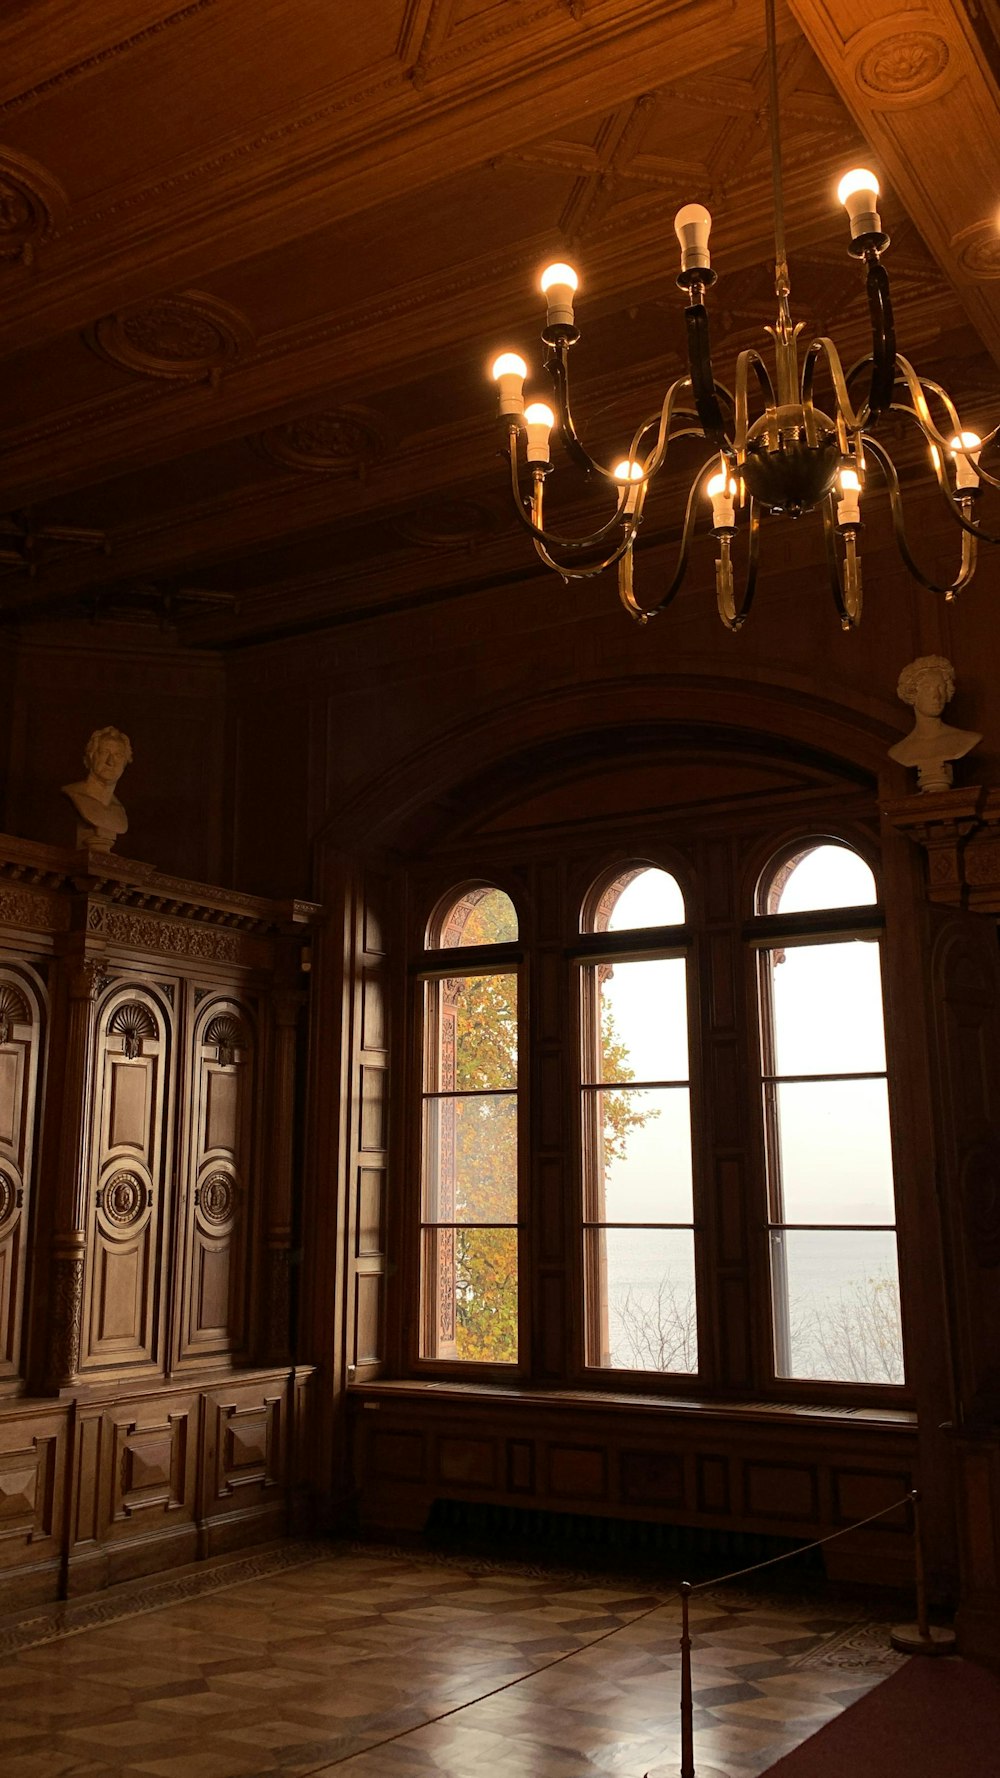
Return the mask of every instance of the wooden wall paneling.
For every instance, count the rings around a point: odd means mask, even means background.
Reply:
[[[66,1481],[71,1403],[35,1402],[8,1405],[0,1419],[0,1582],[8,1609],[53,1596],[57,1588],[61,1563],[66,1505]]]
[[[280,1535],[286,1527],[288,1507],[285,1493],[292,1380],[286,1371],[235,1376],[203,1392],[202,1450],[200,1459],[199,1554],[210,1555],[271,1535]]]
[[[72,1385],[78,1377],[83,1343],[83,1305],[88,1233],[94,1201],[90,1192],[93,1100],[92,1083],[97,998],[105,981],[100,964],[75,952],[60,959],[56,975],[52,1030],[53,1053],[59,1056],[61,1066],[53,1071],[53,1089],[44,1112],[42,1162],[51,1240],[48,1266],[41,1263],[34,1269],[36,1313],[40,1344],[44,1338],[43,1375],[48,1388]]]
[[[183,1226],[181,1233],[181,1321],[178,1360],[182,1364],[245,1358],[250,1346],[248,1319],[248,1274],[255,1223],[251,1163],[255,1106],[259,1104],[257,1021],[253,1007],[231,995],[197,989],[189,1060],[187,1105],[188,1130],[184,1148]]]
[[[66,1591],[77,1594],[195,1559],[199,1549],[195,1520],[202,1403],[198,1392],[166,1390],[129,1398],[93,1399],[78,1403],[75,1412],[72,1516],[68,1542]]]
[[[35,971],[0,964],[0,1380],[26,1375],[26,1357],[22,1343],[29,1229],[32,1225],[32,1206],[38,1084],[45,1052],[47,995]]]
[[[93,1124],[95,1139],[90,1175],[87,1267],[84,1291],[84,1340],[80,1370],[85,1373],[111,1365],[130,1368],[161,1364],[171,1214],[172,1155],[169,1148],[171,1096],[170,1020],[161,999],[141,982],[122,981],[105,995],[98,1018],[94,1065]]]

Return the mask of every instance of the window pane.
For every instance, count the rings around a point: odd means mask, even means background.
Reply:
[[[463,1229],[456,1231],[455,1270],[456,1320],[455,1341],[458,1358],[488,1362],[515,1362],[517,1357],[517,1317],[518,1309],[517,1230],[513,1229]]]
[[[687,1088],[649,1090],[621,1088],[585,1093],[585,1109],[592,1119],[593,1151],[597,1158],[596,1199],[590,1220],[606,1222],[690,1222],[692,1218],[692,1173],[689,1094]]]
[[[687,1012],[684,958],[593,965],[589,973],[596,976],[599,986],[600,1056],[589,1060],[588,1080],[687,1081],[688,1069]]]
[[[904,1381],[895,1236],[889,1233],[838,1230],[773,1232],[771,1241],[778,1375],[801,1378],[899,1384]]]
[[[788,861],[772,876],[762,910],[768,913],[788,913],[875,904],[877,897],[875,879],[869,866],[847,846],[826,843],[812,846]]]
[[[882,1072],[885,1068],[885,1054],[879,948],[877,942],[851,941],[833,944],[792,946],[767,953],[771,969],[775,1030],[775,1073],[782,1074]]]
[[[774,1088],[781,1161],[782,1206],[775,1206],[774,1220],[813,1223],[883,1223],[891,1226],[894,1221],[894,1196],[886,1082],[882,1080],[784,1084]]]
[[[465,1098],[426,1099],[424,1110],[424,1141],[425,1221],[491,1223],[517,1220],[517,1105],[516,1096],[473,1095]]]
[[[513,973],[459,978],[442,984],[442,1041],[447,1042],[447,1021],[452,1007],[455,1024],[454,1043],[454,1079],[446,1079],[446,1059],[442,1058],[442,1088],[470,1091],[482,1089],[514,1088],[517,1084],[517,978]]]
[[[588,1273],[606,1311],[601,1318],[600,1350],[592,1355],[591,1362],[615,1368],[694,1373],[698,1367],[693,1234],[689,1231],[638,1229],[632,1230],[588,1230]]]
[[[428,933],[428,946],[447,948],[486,944],[515,942],[518,937],[517,914],[509,897],[501,890],[490,887],[477,887],[466,892],[434,921]]]
[[[659,868],[647,868],[632,872],[624,872],[601,896],[593,929],[614,932],[685,923],[686,915],[682,893],[674,877]]]

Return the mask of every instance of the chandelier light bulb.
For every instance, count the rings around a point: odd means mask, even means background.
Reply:
[[[838,479],[840,490],[837,508],[837,520],[840,527],[860,525],[860,500],[861,484],[856,470],[846,467],[839,472]]]
[[[735,498],[737,491],[737,481],[723,469],[712,475],[706,483],[706,492],[712,504],[712,523],[715,530],[732,530],[735,526]]]
[[[681,248],[681,272],[710,269],[709,237],[712,223],[710,212],[702,204],[692,203],[681,208],[675,218],[675,232]]]
[[[498,386],[500,415],[521,415],[523,411],[523,382],[528,373],[525,361],[517,353],[505,352],[498,355],[492,366],[491,374]]]
[[[529,405],[524,412],[528,465],[545,464],[550,462],[549,435],[554,422],[554,415],[552,409],[544,403],[536,402]]]
[[[877,207],[880,187],[877,178],[870,170],[863,168],[854,168],[842,177],[837,190],[838,199],[847,211],[850,222],[852,239],[883,233],[881,220]]]
[[[573,296],[578,287],[578,276],[573,267],[565,263],[558,262],[548,265],[541,275],[540,286],[547,299],[547,327],[562,326],[572,327],[574,323]]]
[[[975,433],[964,431],[958,436],[951,439],[950,444],[954,457],[956,473],[956,488],[959,492],[978,488],[980,479],[977,469],[981,439]]]
[[[642,465],[635,460],[623,459],[614,466],[613,475],[617,481],[635,484],[629,488],[625,501],[624,510],[628,515],[635,510],[639,489],[638,485],[645,479]]]

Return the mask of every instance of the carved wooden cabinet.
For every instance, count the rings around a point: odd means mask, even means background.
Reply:
[[[160,875],[150,867],[105,855],[65,853],[0,836],[0,1602],[88,1588],[281,1532],[288,1513],[294,1424],[309,1376],[292,1362],[288,1307],[295,1164],[295,1066],[306,980],[300,966],[313,905],[278,904]]]

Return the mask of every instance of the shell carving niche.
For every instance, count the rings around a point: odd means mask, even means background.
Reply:
[[[150,1012],[140,1002],[128,1002],[118,1007],[110,1020],[108,1028],[109,1034],[122,1037],[124,1054],[127,1060],[134,1060],[141,1056],[143,1040],[157,1037],[156,1026]]]
[[[231,1066],[235,1064],[237,1050],[246,1050],[249,1041],[247,1031],[241,1022],[231,1014],[219,1014],[211,1020],[205,1032],[205,1043],[217,1047],[217,1062],[219,1066]]]
[[[30,1014],[23,996],[10,983],[1,983],[0,988],[0,1045],[6,1045],[10,1040],[13,1026],[18,1023],[30,1023]]]

